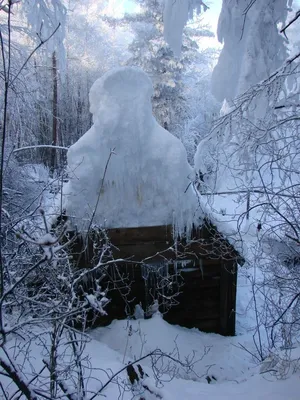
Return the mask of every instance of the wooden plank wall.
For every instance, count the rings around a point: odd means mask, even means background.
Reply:
[[[145,280],[142,274],[142,262],[151,265],[169,262],[170,273],[172,271],[172,263],[176,260],[192,260],[194,269],[181,268],[181,276],[184,283],[177,298],[178,303],[163,315],[168,322],[188,327],[194,327],[203,331],[219,333],[223,335],[235,335],[235,327],[236,279],[237,273],[237,258],[234,252],[232,258],[228,257],[228,250],[224,259],[216,252],[207,232],[196,231],[199,240],[187,245],[181,240],[174,246],[172,227],[168,226],[159,227],[110,229],[107,233],[111,242],[114,246],[113,255],[114,259],[127,259],[127,261],[109,269],[107,277],[102,283],[104,287],[108,284],[111,289],[108,294],[111,301],[107,308],[108,316],[98,319],[101,325],[110,323],[114,319],[121,319],[133,315],[135,304],[141,304],[144,310],[150,305],[157,293],[150,296],[145,287]],[[92,247],[88,246],[89,250],[80,264],[86,265],[89,261],[93,252]],[[219,248],[225,247],[223,243],[218,243]],[[128,292],[128,284],[130,288]]]
[[[190,328],[194,327],[206,332],[210,332],[221,333],[220,316],[220,275],[221,267],[219,263],[207,263],[202,259],[202,265],[195,271],[184,272],[183,268],[182,275],[184,279],[184,285],[178,299],[179,304],[170,309],[168,313],[164,317],[168,322],[184,326]]]

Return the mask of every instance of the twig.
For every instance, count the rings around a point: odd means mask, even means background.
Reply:
[[[43,40],[39,35],[40,42],[31,52],[26,59],[16,75],[15,76],[10,83],[9,86],[12,86],[15,81],[19,76],[20,74],[27,64],[32,57],[37,51],[40,48],[52,38],[58,30],[60,28],[61,24],[59,23],[58,25],[50,35],[49,37]]]
[[[5,399],[6,400],[8,400],[8,397],[1,382],[0,383],[0,387],[2,391],[3,395]]]
[[[89,400],[94,400],[96,396],[102,392],[118,375],[128,368],[128,366],[132,366],[149,357],[156,356],[161,357],[165,357],[179,364],[184,367],[186,366],[184,363],[177,359],[163,352],[159,349],[157,349],[140,358],[130,363],[129,363],[111,376],[109,380],[95,393],[93,395]]]
[[[300,292],[294,296],[286,308],[281,314],[275,321],[272,325],[271,334],[271,339],[274,346],[274,329],[278,322],[280,321],[290,308],[298,297],[300,297]]]
[[[56,381],[59,386],[63,392],[69,400],[78,400],[77,395],[74,393],[69,393],[68,388],[65,384],[64,381],[60,380],[56,375]],[[45,364],[51,374],[51,369],[48,363],[45,359],[43,359],[43,363]]]
[[[240,343],[238,343],[240,347],[239,347],[234,344],[231,345],[239,349],[241,349],[245,351],[251,355],[251,356],[255,358],[260,362],[261,362],[261,358],[260,360],[255,354],[248,350],[245,346]]]
[[[88,237],[89,232],[91,228],[93,220],[95,216],[98,206],[100,199],[101,194],[103,189],[105,178],[106,176],[109,163],[112,156],[112,155],[116,153],[114,152],[115,148],[113,148],[110,152],[110,153],[107,160],[104,171],[100,187],[99,192],[96,203],[94,208],[93,213],[91,217],[87,231],[87,233],[86,237]]]
[[[289,21],[287,25],[284,26],[280,31],[280,33],[282,33],[287,37],[285,32],[287,28],[293,24],[300,16],[300,10],[298,10],[293,18]]]

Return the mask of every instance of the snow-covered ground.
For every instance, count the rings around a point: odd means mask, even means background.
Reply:
[[[196,329],[189,329],[168,324],[159,315],[149,320],[125,321],[115,321],[108,327],[95,329],[91,332],[93,349],[97,347],[107,346],[114,351],[118,361],[130,362],[158,348],[184,362],[192,357],[193,371],[188,372],[183,368],[179,368],[175,377],[169,382],[162,383],[163,399],[197,399],[204,395],[209,399],[278,399],[287,399],[291,400],[299,398],[300,380],[299,371],[285,380],[278,380],[269,373],[261,373],[263,366],[256,363],[251,355],[241,348],[241,344],[251,352],[255,353],[254,345],[250,334],[233,337],[225,337],[215,334],[209,334],[201,332]],[[150,360],[145,360],[141,363],[150,377],[153,376],[150,366]],[[212,379],[209,385],[207,379]],[[93,354],[97,353],[93,350]]]
[[[153,400],[159,398],[166,400],[192,400],[205,398],[211,400],[227,399],[236,400],[256,400],[260,399],[269,400],[294,400],[299,399],[300,380],[300,371],[291,366],[287,367],[283,362],[273,363],[272,357],[263,364],[258,364],[250,354],[255,351],[251,333],[233,337],[225,337],[215,334],[203,333],[196,329],[189,329],[168,324],[159,314],[148,320],[115,320],[107,327],[93,329],[89,333],[91,341],[87,343],[83,356],[84,363],[89,366],[86,370],[88,392],[93,393],[101,388],[117,372],[124,369],[96,398],[119,399]],[[153,359],[147,358],[138,362],[148,376],[142,380],[142,384],[151,390],[152,394],[139,385],[132,387],[129,383],[125,368],[128,363],[135,361],[157,349],[174,358],[190,365],[190,369],[179,365],[168,358],[156,357],[156,373],[162,372],[164,368],[172,375],[162,373],[158,380],[154,380],[154,372],[152,368]],[[39,370],[42,365],[42,359],[45,355],[45,348],[31,344],[30,365],[22,366],[24,373],[24,368]],[[291,358],[300,360],[300,348],[295,348]],[[22,349],[22,341],[18,340],[18,350]],[[0,377],[1,384],[6,384],[5,377]],[[279,374],[284,375],[285,379],[278,379]],[[47,343],[45,337],[39,343]],[[15,342],[11,339],[11,349]],[[249,352],[245,351],[240,346],[245,347]],[[27,378],[31,376],[28,370]]]

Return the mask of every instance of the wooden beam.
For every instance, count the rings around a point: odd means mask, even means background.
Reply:
[[[122,245],[136,244],[143,243],[154,242],[159,243],[161,242],[167,244],[172,245],[174,241],[172,234],[172,226],[168,225],[164,225],[162,226],[136,227],[127,228],[123,228],[109,229],[107,232],[108,236],[113,244],[117,246]]]
[[[209,227],[205,225],[201,227],[194,228],[192,232],[192,241],[190,242],[184,238],[182,240],[178,238],[176,245],[178,253],[186,253],[193,252],[200,255],[212,258],[230,260],[237,260],[241,264],[243,263],[243,259],[234,248],[214,227]],[[177,239],[173,237],[173,229],[172,225],[163,225],[161,226],[135,227],[127,228],[120,228],[108,229],[107,233],[113,245],[117,247],[132,245],[136,246],[142,244],[151,243],[156,246],[159,244],[159,249],[163,243],[166,249],[173,246]]]

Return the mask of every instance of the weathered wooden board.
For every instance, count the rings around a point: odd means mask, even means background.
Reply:
[[[220,302],[220,333],[225,336],[229,335],[233,335],[235,332],[235,320],[236,298],[237,270],[236,265],[232,265],[224,262],[221,269]]]
[[[167,244],[163,242],[147,242],[149,243],[144,243],[121,245],[117,246],[113,243],[117,248],[113,248],[113,254],[115,258],[121,258],[128,259],[136,261],[140,261],[145,260],[149,263],[153,262],[176,259],[176,255],[173,249]]]
[[[196,327],[203,331],[220,333],[224,335],[235,335],[236,270],[237,263],[240,259],[238,254],[221,235],[211,238],[212,232],[209,228],[195,229],[192,235],[194,241],[188,242],[184,239],[178,240],[175,247],[171,226],[157,226],[155,227],[109,229],[107,234],[113,246],[113,258],[127,260],[109,268],[106,278],[101,283],[105,288],[106,284],[111,288],[108,294],[111,301],[107,308],[108,316],[99,318],[99,324],[108,324],[114,319],[122,319],[133,315],[135,305],[140,303],[145,310],[149,306],[157,294],[154,288],[151,294],[147,292],[150,284],[155,285],[155,278],[152,272],[157,268],[168,265],[168,270],[171,275],[180,269],[183,285],[178,287],[178,283],[174,282],[174,290],[180,289],[180,293],[176,299],[180,303],[172,308],[163,316],[168,322],[188,327]],[[97,259],[92,242],[87,242],[83,251],[79,250],[78,266],[81,267],[89,265],[93,266]],[[146,289],[145,278],[142,274],[146,267],[152,270]],[[99,234],[100,246],[102,238]]]
[[[117,246],[122,245],[137,244],[141,243],[156,242],[156,243],[161,242],[165,243],[169,241],[170,245],[173,243],[172,231],[172,227],[169,225],[162,226],[153,226],[140,228],[126,228],[108,229],[108,236],[113,244]]]
[[[197,254],[210,258],[214,258],[230,260],[238,260],[242,262],[241,258],[232,245],[219,234],[212,225],[202,227],[192,230],[191,237],[192,241],[186,242],[185,238],[174,240],[173,235],[173,229],[171,225],[165,225],[161,226],[156,226],[133,228],[126,228],[108,229],[107,234],[111,241],[111,243],[119,249],[115,254],[123,255],[134,254],[137,261],[142,257],[150,257],[160,252],[165,252],[164,256],[173,260],[175,249],[174,243],[176,240],[176,251],[178,255],[189,254],[193,257]],[[134,250],[130,245],[135,246]],[[214,237],[211,236],[214,232]]]

